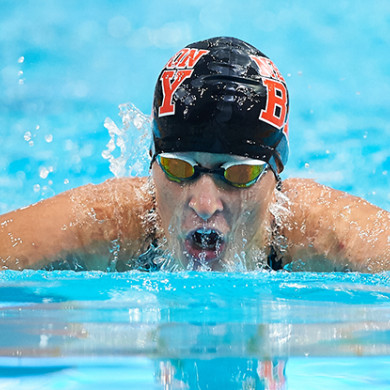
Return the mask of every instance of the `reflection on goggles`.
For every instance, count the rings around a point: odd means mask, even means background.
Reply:
[[[201,173],[216,174],[223,178],[228,184],[238,188],[246,188],[252,185],[266,172],[267,164],[265,161],[250,159],[239,161],[228,162],[216,168],[212,169],[203,167],[196,162],[190,159],[181,157],[171,153],[162,153],[157,156],[157,161],[168,178],[173,181],[180,183],[184,181],[196,179]]]

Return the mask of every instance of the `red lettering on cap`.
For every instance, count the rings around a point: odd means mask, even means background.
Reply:
[[[266,77],[272,78],[280,81],[285,82],[284,78],[283,77],[276,66],[270,59],[265,57],[257,56],[252,55],[251,58],[258,65],[259,71],[261,76]]]
[[[172,70],[165,70],[162,74],[160,78],[162,85],[163,99],[162,104],[159,108],[159,116],[171,115],[175,113],[175,107],[172,102],[172,98],[175,91],[176,91],[186,78],[190,77],[193,71],[191,68],[186,70],[180,70],[176,71]]]
[[[202,56],[210,52],[207,50],[202,50],[191,48],[184,48],[173,56],[168,62],[165,67],[165,69],[176,69],[193,68]]]
[[[177,68],[178,65],[188,53],[190,49],[188,48],[184,48],[173,56],[168,62],[165,67],[167,69],[173,69]]]
[[[194,67],[203,55],[209,53],[209,50],[203,50],[192,48],[184,48],[175,54],[168,62],[165,67],[165,69],[162,73],[160,78],[162,87],[163,102],[159,108],[159,116],[172,115],[175,113],[175,106],[173,102],[173,95],[175,92],[184,81],[184,80],[192,75]]]
[[[210,51],[208,50],[190,49],[186,56],[182,58],[180,62],[177,67],[180,69],[181,68],[193,68],[202,56],[208,53]]]
[[[267,89],[267,99],[266,108],[261,111],[259,119],[260,119],[268,123],[277,128],[281,128],[284,124],[286,119],[287,113],[287,92],[286,88],[283,83],[272,79],[263,79],[263,83]]]

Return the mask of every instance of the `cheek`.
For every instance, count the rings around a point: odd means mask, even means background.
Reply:
[[[156,199],[158,207],[158,210],[164,229],[167,229],[176,211],[180,206],[181,202],[180,201],[182,191],[180,186],[168,180],[158,167],[154,167],[153,171],[153,178],[155,186],[156,195]]]
[[[268,213],[269,207],[273,199],[274,190],[276,183],[272,172],[269,172],[264,178],[246,191],[243,191],[241,199],[241,204],[242,214],[247,222],[252,225],[262,224],[260,223],[265,220]]]

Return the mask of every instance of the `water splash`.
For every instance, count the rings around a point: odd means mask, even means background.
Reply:
[[[106,118],[104,125],[109,133],[110,139],[106,146],[107,148],[102,153],[102,157],[109,161],[110,165],[109,169],[116,177],[131,176],[142,176],[146,175],[150,161],[148,150],[149,151],[151,140],[151,117],[144,114],[131,103],[127,103],[119,105],[119,115],[122,121],[122,126],[118,127],[112,119]]]

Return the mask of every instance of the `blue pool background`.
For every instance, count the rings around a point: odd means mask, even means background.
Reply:
[[[356,1],[250,0],[245,2],[209,0],[167,1],[126,1],[0,0],[0,131],[2,146],[0,157],[0,213],[27,205],[70,188],[91,182],[98,183],[113,176],[108,160],[101,157],[110,138],[103,124],[108,116],[121,127],[118,104],[130,102],[149,115],[156,76],[169,57],[187,43],[216,35],[231,35],[247,40],[272,58],[287,79],[291,99],[290,114],[290,160],[283,177],[297,176],[314,178],[320,182],[365,198],[390,211],[390,124],[390,4],[386,1]],[[389,389],[390,312],[388,275],[256,274],[127,274],[18,272],[6,271],[0,277],[0,388],[107,388],[113,383],[116,388],[160,388],[155,372],[155,359],[210,359],[210,372],[219,364],[218,358],[285,359],[288,388]],[[149,348],[143,333],[154,327],[164,332],[170,343]],[[269,330],[272,337],[247,340],[256,327]],[[199,343],[207,348],[208,355],[186,353],[185,347],[197,347]],[[248,345],[260,347],[269,339],[269,349],[245,352]],[[219,342],[223,352],[212,349],[216,328]],[[126,350],[132,337],[138,344]],[[138,173],[147,174],[145,162]],[[183,336],[195,334],[200,338],[189,339]],[[128,143],[140,135],[135,131]],[[229,344],[235,353],[226,353]],[[229,388],[242,388],[233,382]],[[137,158],[131,157],[127,164],[132,164]],[[111,153],[117,158],[118,148]]]
[[[346,0],[330,3],[324,0],[308,3],[302,0],[246,1],[245,5],[235,1],[116,1],[114,5],[107,1],[68,1],[63,0],[15,1],[0,0],[0,129],[3,146],[0,158],[0,213],[25,205],[69,188],[90,182],[98,183],[112,176],[108,163],[101,155],[109,138],[103,123],[107,116],[120,125],[118,104],[131,102],[146,114],[150,113],[154,84],[161,68],[178,49],[190,42],[217,35],[237,36],[257,46],[274,60],[287,80],[291,97],[290,124],[291,155],[284,177],[295,176],[311,177],[321,182],[366,198],[379,206],[390,209],[389,183],[390,159],[389,154],[390,58],[388,54],[390,45],[390,6],[386,0],[373,2]]]

